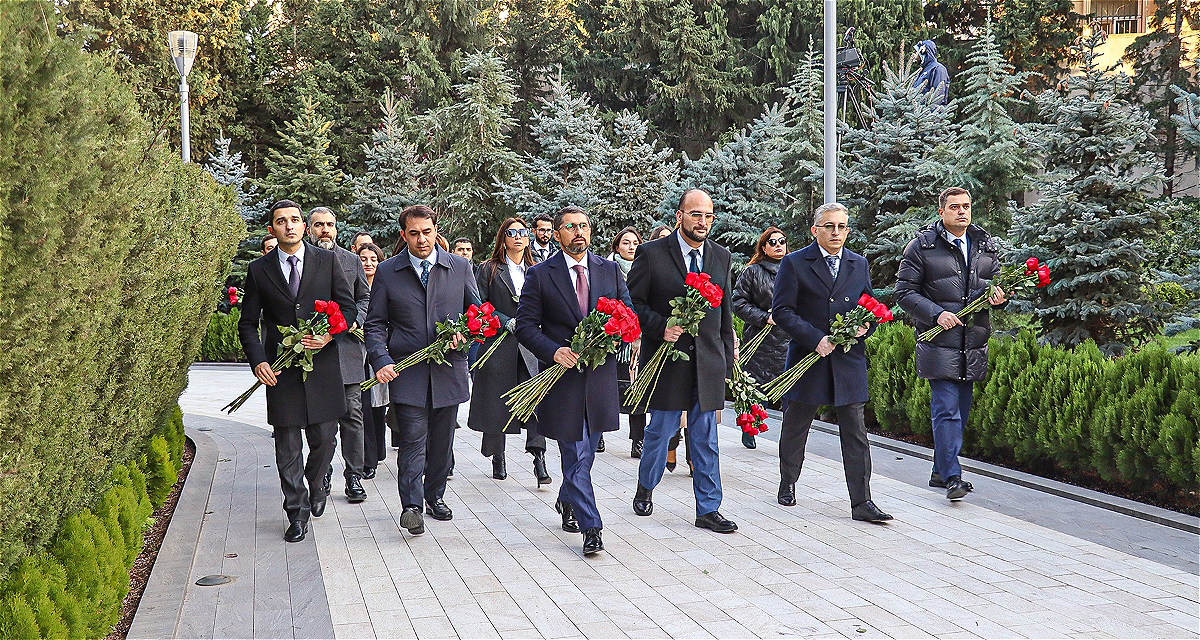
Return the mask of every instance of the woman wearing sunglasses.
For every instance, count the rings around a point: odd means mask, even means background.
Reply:
[[[775,324],[771,314],[771,306],[775,281],[781,260],[787,253],[786,235],[778,228],[773,226],[767,228],[759,237],[750,261],[737,280],[732,301],[734,314],[743,320],[744,326],[741,344],[745,344],[754,339],[766,326]],[[745,371],[761,384],[774,379],[783,373],[788,343],[787,334],[782,331],[772,331],[746,364]],[[743,445],[752,449],[756,447],[755,437],[743,432],[742,439]]]
[[[483,433],[481,454],[492,458],[494,479],[502,480],[507,477],[505,454],[506,434],[527,430],[525,450],[533,456],[533,469],[538,485],[552,483],[545,460],[546,439],[537,432],[535,416],[525,423],[514,421],[505,429],[511,414],[501,395],[538,373],[537,359],[509,335],[474,373],[468,428]],[[487,353],[496,340],[513,331],[526,269],[534,264],[530,244],[530,230],[522,220],[514,217],[506,219],[499,228],[491,257],[479,266],[476,275],[481,302],[491,302],[495,309],[494,314],[504,330],[479,346],[481,356]]]

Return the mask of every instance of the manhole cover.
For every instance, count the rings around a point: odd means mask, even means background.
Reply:
[[[222,575],[206,575],[195,582],[195,584],[199,586],[214,586],[226,584],[232,582],[235,578],[234,576]]]

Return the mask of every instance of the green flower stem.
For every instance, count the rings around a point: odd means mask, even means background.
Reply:
[[[772,403],[777,403],[820,358],[819,354],[813,352],[798,362],[774,380],[763,385],[761,389]]]
[[[488,360],[508,334],[507,331],[500,334],[489,348],[471,367],[471,371],[474,371],[482,367]]]
[[[755,338],[742,347],[743,349],[737,362],[739,365],[744,366],[763,343],[770,332],[771,332],[775,325],[767,324],[755,337]]]
[[[403,359],[402,361],[394,365],[394,370],[398,372],[429,359],[437,352],[438,342],[436,339],[435,342]],[[362,391],[366,391],[380,383],[376,376],[361,383],[360,388]]]
[[[229,414],[239,409],[254,393],[263,383],[257,380],[248,390],[240,395],[233,401],[221,408]],[[273,371],[280,371],[293,365],[297,356],[296,352],[292,350],[287,350],[279,355],[276,360],[271,366]]]

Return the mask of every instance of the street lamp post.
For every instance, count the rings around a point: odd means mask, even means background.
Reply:
[[[168,34],[170,52],[180,77],[181,123],[182,161],[186,163],[191,162],[190,141],[189,87],[187,80],[196,54],[198,38],[196,33],[188,31],[173,31]]]
[[[836,202],[836,157],[838,145],[837,127],[837,83],[836,72],[837,58],[836,39],[837,4],[836,0],[824,0],[823,32],[824,36],[823,48],[824,80],[823,94],[824,102],[824,138],[823,187],[825,203]]]

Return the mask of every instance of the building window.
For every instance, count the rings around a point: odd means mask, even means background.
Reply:
[[[1131,34],[1138,33],[1138,20],[1135,18],[1114,19],[1112,34]]]

